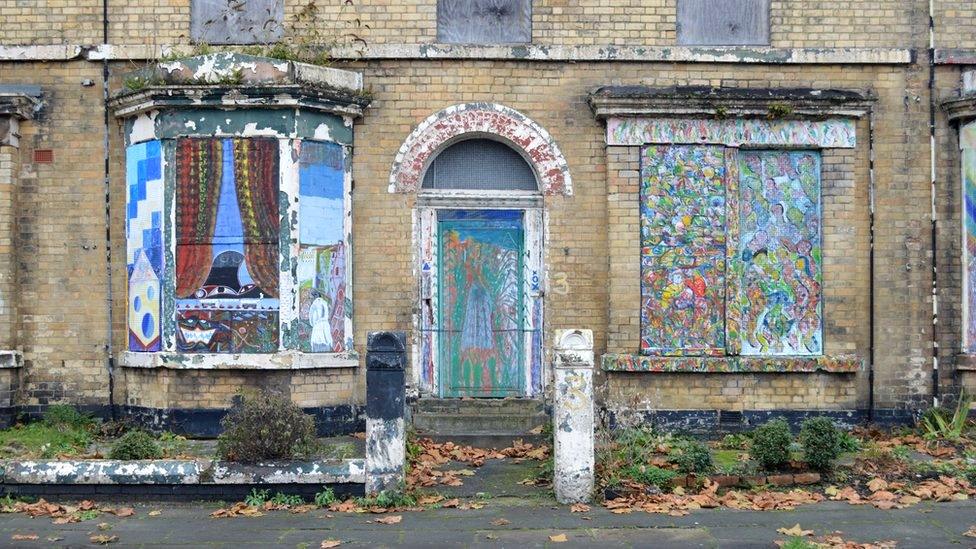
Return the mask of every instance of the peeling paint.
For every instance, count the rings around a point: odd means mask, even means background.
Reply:
[[[554,487],[557,500],[562,503],[588,501],[593,491],[595,466],[594,445],[594,409],[592,380],[593,360],[592,330],[555,330],[556,347],[553,352],[556,356],[553,423],[556,427],[554,431]]]
[[[405,459],[405,423],[403,417],[392,419],[366,418],[366,494],[372,494],[396,487],[403,480]]]

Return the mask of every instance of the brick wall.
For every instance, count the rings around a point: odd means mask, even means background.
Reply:
[[[770,8],[771,47],[903,47],[906,35],[927,20],[927,3],[916,0],[852,0],[772,0]],[[581,2],[542,0],[533,3],[532,31],[534,44],[590,45],[594,44],[676,46],[676,0],[623,1],[619,0],[589,0]],[[431,43],[436,41],[436,2],[432,0],[397,2],[389,0],[362,0],[349,7],[345,3],[316,0],[320,15],[318,28],[325,37],[353,31],[369,43]],[[0,44],[93,44],[101,42],[101,0],[66,1],[62,0],[0,0],[0,10],[7,22]],[[127,0],[123,2],[110,2],[109,21],[109,42],[115,44],[176,44],[189,42],[190,0]],[[938,2],[942,19],[972,26],[972,13],[948,2]],[[285,31],[294,35],[296,13],[309,4],[309,0],[285,0]],[[972,36],[971,32],[952,36]]]

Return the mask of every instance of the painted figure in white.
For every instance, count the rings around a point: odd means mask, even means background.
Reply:
[[[329,323],[330,310],[328,302],[319,290],[313,289],[311,293],[314,298],[309,310],[309,319],[312,329],[310,338],[311,348],[312,352],[329,352],[333,351],[333,342],[330,321]]]

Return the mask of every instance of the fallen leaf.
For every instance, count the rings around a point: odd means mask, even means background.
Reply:
[[[104,509],[105,512],[113,514],[118,517],[126,517],[133,516],[135,513],[134,509],[126,507],[127,508],[109,509]]]
[[[50,536],[45,539],[49,542],[55,542],[60,541],[64,539],[63,537],[54,536]]]
[[[877,492],[888,488],[888,482],[880,478],[875,478],[867,483],[868,488],[873,492]]]
[[[472,470],[468,469],[459,469],[461,470],[457,470],[445,471],[448,473],[452,473],[457,475],[466,476],[474,476],[475,474],[476,473]]]
[[[14,534],[11,538],[12,540],[23,541],[31,541],[36,540],[40,537],[35,534]]]
[[[976,538],[976,525],[970,527],[967,531],[963,533],[964,536]]]
[[[455,508],[459,506],[460,502],[460,500],[456,498],[452,499],[444,502],[441,506],[444,508]]]
[[[560,534],[556,535],[551,535],[549,536],[549,540],[554,543],[558,543],[567,542],[568,540],[567,536],[564,534]]]
[[[491,521],[491,524],[495,526],[504,526],[510,524],[510,521],[504,518],[501,518]]]
[[[392,515],[378,519],[377,518],[375,522],[388,525],[401,523],[402,519],[402,515]]]
[[[811,530],[805,530],[797,523],[794,527],[790,528],[781,528],[777,529],[777,532],[786,535],[795,537],[799,537],[812,536],[814,532]]]
[[[444,500],[444,496],[438,495],[430,495],[426,496],[423,496],[416,501],[420,505],[430,505],[435,504],[443,500]]]
[[[321,542],[320,549],[327,549],[331,548],[336,547],[342,544],[343,542],[339,540],[327,539]]]
[[[572,513],[583,513],[588,512],[592,509],[588,505],[581,503],[577,503],[572,505],[570,509]]]
[[[112,525],[108,523],[102,522],[104,523],[99,523],[97,526],[98,529],[102,531],[110,530],[112,527]]]
[[[153,516],[151,517],[159,516],[163,513],[162,512],[158,510],[153,510],[148,513],[148,516]]]
[[[825,488],[824,493],[829,497],[833,497],[837,495],[838,495],[839,491],[837,487],[832,485]]]
[[[89,538],[92,543],[100,545],[105,545],[116,542],[119,540],[118,536],[112,535],[94,535]]]

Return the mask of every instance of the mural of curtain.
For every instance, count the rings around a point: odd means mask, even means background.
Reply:
[[[196,290],[205,283],[212,264],[212,243],[215,227],[222,175],[222,147],[220,139],[194,139],[186,138],[177,140],[177,204],[176,213],[177,219],[176,298],[191,297]]]
[[[278,263],[279,220],[278,201],[278,141],[273,139],[251,139],[235,139],[234,144],[236,187],[244,232],[245,260],[249,273],[259,287],[271,297],[277,297],[279,292],[278,285],[279,270]]]

